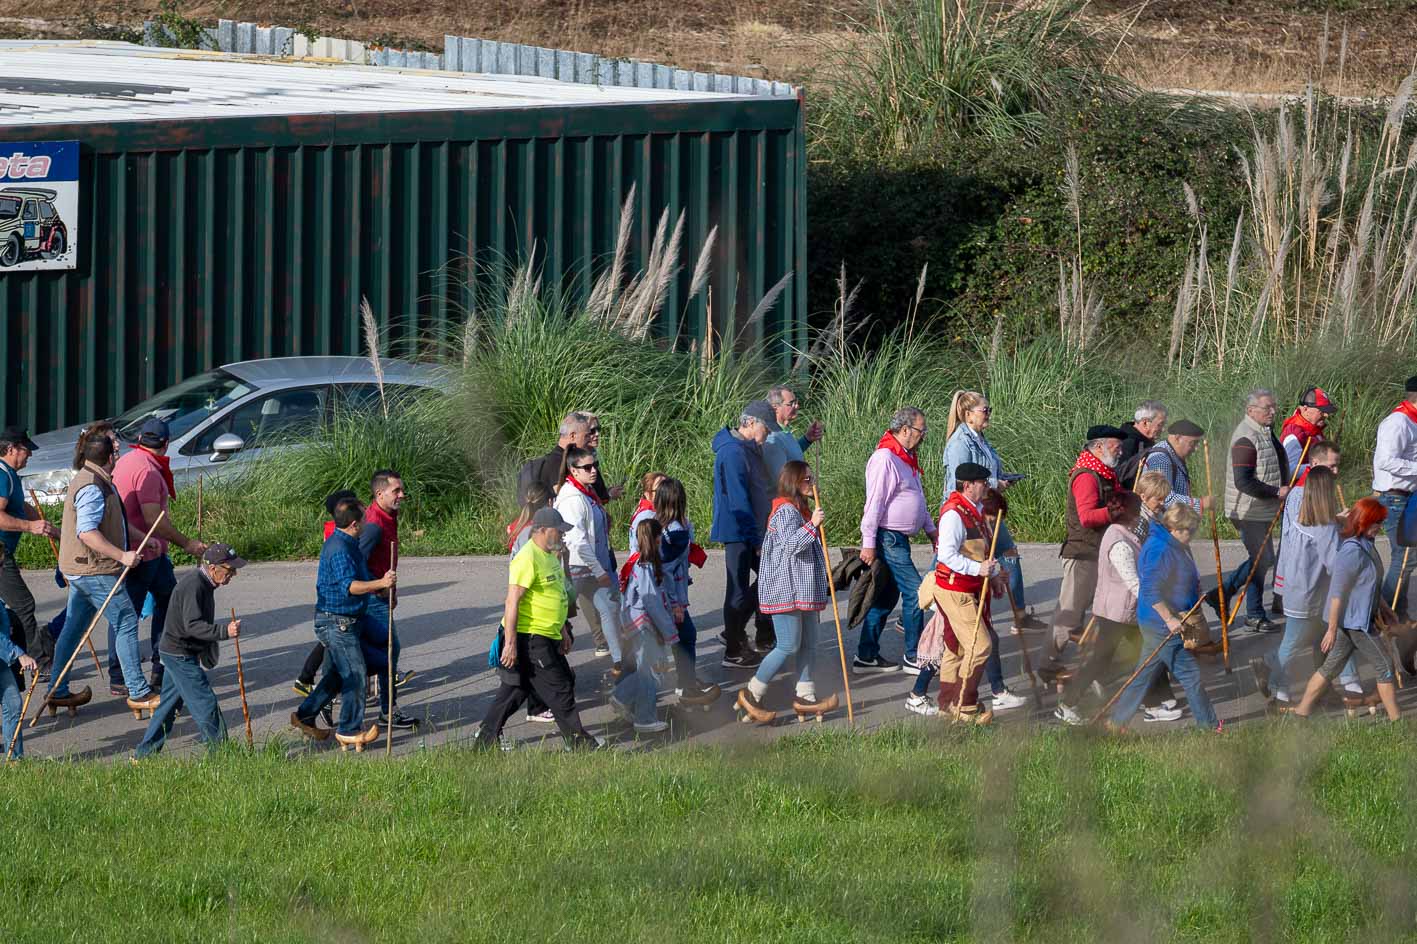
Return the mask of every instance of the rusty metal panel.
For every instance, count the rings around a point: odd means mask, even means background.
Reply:
[[[791,269],[795,277],[775,309],[745,340],[776,336],[784,359],[805,326],[802,120],[799,99],[551,109],[115,123],[26,129],[28,138],[81,141],[81,242],[76,270],[0,273],[0,357],[11,366],[0,383],[0,419],[42,430],[113,414],[186,377],[222,363],[261,356],[361,353],[358,304],[364,296],[404,354],[457,334],[475,298],[479,264],[524,261],[533,250],[545,283],[584,294],[591,271],[613,252],[620,205],[633,185],[639,198],[628,266],[632,272],[645,263],[661,213],[686,220],[681,265],[655,334],[684,347],[706,331],[706,298],[685,302],[697,251],[714,226],[713,321],[720,334],[745,320],[765,291]]]

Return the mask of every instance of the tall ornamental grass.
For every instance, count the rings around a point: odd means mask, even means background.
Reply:
[[[875,0],[869,17],[853,24],[861,39],[831,59],[825,68],[827,93],[820,107],[816,143],[831,149],[883,155],[904,155],[966,137],[1000,141],[1032,137],[1041,132],[1050,111],[1065,101],[1130,92],[1129,85],[1106,70],[1119,42],[1104,24],[1084,20],[1087,0],[1056,0],[1019,4],[982,0]]]
[[[1177,292],[1167,360],[1173,365],[1197,366],[1204,362],[1223,368],[1260,359],[1271,349],[1319,339],[1327,343],[1384,350],[1410,349],[1417,339],[1417,135],[1410,112],[1416,76],[1409,76],[1389,103],[1376,133],[1363,133],[1363,115],[1327,104],[1311,86],[1302,100],[1283,106],[1271,131],[1256,130],[1250,146],[1240,153],[1247,206],[1231,232],[1211,232],[1205,209],[1187,185],[1182,189],[1195,223],[1193,246]]]

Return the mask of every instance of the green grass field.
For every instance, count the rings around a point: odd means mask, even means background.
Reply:
[[[144,765],[34,762],[4,771],[0,871],[9,941],[783,941],[1201,941],[1415,941],[1412,890],[1417,879],[1412,795],[1417,767],[1409,726],[1334,722],[1116,740],[1076,732],[956,731],[901,725],[867,737],[839,731],[783,739],[769,746],[573,756],[536,751],[490,756],[445,748],[389,763],[374,755],[287,761],[278,743],[253,756],[233,747],[205,761],[158,760]]]

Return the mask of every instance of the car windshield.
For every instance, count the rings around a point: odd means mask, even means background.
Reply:
[[[0,197],[0,220],[5,220],[12,219],[18,216],[21,208],[21,201],[13,197]]]
[[[223,370],[215,370],[192,377],[163,391],[127,411],[113,421],[121,439],[126,442],[135,442],[141,427],[148,418],[156,417],[168,422],[170,437],[175,440],[218,411],[253,392],[255,388]]]

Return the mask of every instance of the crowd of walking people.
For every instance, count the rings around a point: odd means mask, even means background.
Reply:
[[[1090,427],[1067,474],[1061,585],[1049,625],[1033,616],[1020,554],[1008,522],[1008,492],[1026,477],[1010,471],[989,438],[992,405],[980,391],[957,391],[946,418],[941,501],[927,502],[920,458],[930,430],[925,411],[905,405],[890,417],[863,470],[866,494],[857,541],[832,561],[811,453],[826,431],[819,421],[793,432],[802,407],[791,387],[775,386],[714,436],[712,483],[687,483],[662,472],[646,472],[629,496],[600,469],[600,418],[576,411],[563,419],[553,450],[524,464],[517,481],[519,511],[508,526],[509,576],[503,613],[487,657],[499,683],[476,738],[479,746],[496,746],[515,711],[556,727],[569,747],[600,745],[580,718],[572,622],[584,621],[595,659],[605,659],[606,703],[629,731],[652,736],[669,727],[659,705],[667,690],[680,711],[709,710],[725,688],[700,679],[701,642],[691,613],[693,573],[709,560],[686,511],[691,488],[712,488],[711,540],[723,546],[722,652],[718,659],[744,723],[773,723],[786,696],[770,695],[778,675],[789,673],[791,711],[802,721],[850,708],[850,678],[898,673],[910,678],[902,706],[910,713],[974,725],[1051,697],[1058,722],[1126,728],[1140,711],[1145,722],[1191,719],[1206,730],[1222,726],[1203,685],[1202,660],[1230,660],[1232,639],[1274,637],[1247,665],[1275,711],[1308,717],[1335,679],[1345,709],[1399,715],[1395,687],[1414,670],[1408,601],[1417,519],[1417,376],[1376,433],[1371,494],[1347,505],[1337,478],[1341,453],[1326,431],[1337,406],[1322,389],[1309,388],[1276,431],[1277,399],[1270,390],[1251,390],[1229,439],[1222,489],[1214,491],[1205,429],[1151,399],[1123,424]],[[240,620],[218,621],[213,597],[245,563],[227,544],[207,545],[176,530],[166,512],[176,489],[166,457],[168,428],[151,419],[126,453],[107,422],[82,431],[59,529],[27,501],[18,476],[35,447],[21,428],[0,432],[0,615],[9,631],[0,633],[0,718],[8,757],[23,757],[24,693],[48,682],[37,712],[78,711],[93,695],[69,684],[83,652],[98,622],[107,620],[109,691],[149,724],[134,758],[161,750],[178,711],[185,708],[209,745],[228,736],[206,672],[216,665],[221,641],[240,637]],[[367,503],[353,491],[331,494],[315,586],[314,647],[293,686],[302,699],[289,718],[301,735],[361,751],[386,728],[414,729],[420,722],[398,710],[401,646],[396,627],[399,509],[407,494],[398,471],[382,468],[371,478]],[[68,588],[67,609],[43,627],[13,553],[24,532],[58,540],[56,579]],[[993,604],[1010,612],[1025,688],[1007,686]],[[829,607],[837,641],[860,626],[854,653],[841,652],[841,675],[821,665]],[[1245,560],[1228,574],[1221,568],[1218,521],[1222,513],[1242,538]],[[612,502],[633,500],[623,564],[612,549]],[[178,580],[166,549],[174,542],[200,563]],[[141,660],[140,619],[151,613],[150,675]],[[931,566],[922,574],[911,551],[922,534],[931,547]],[[1213,556],[1215,586],[1203,592],[1203,572]]]

